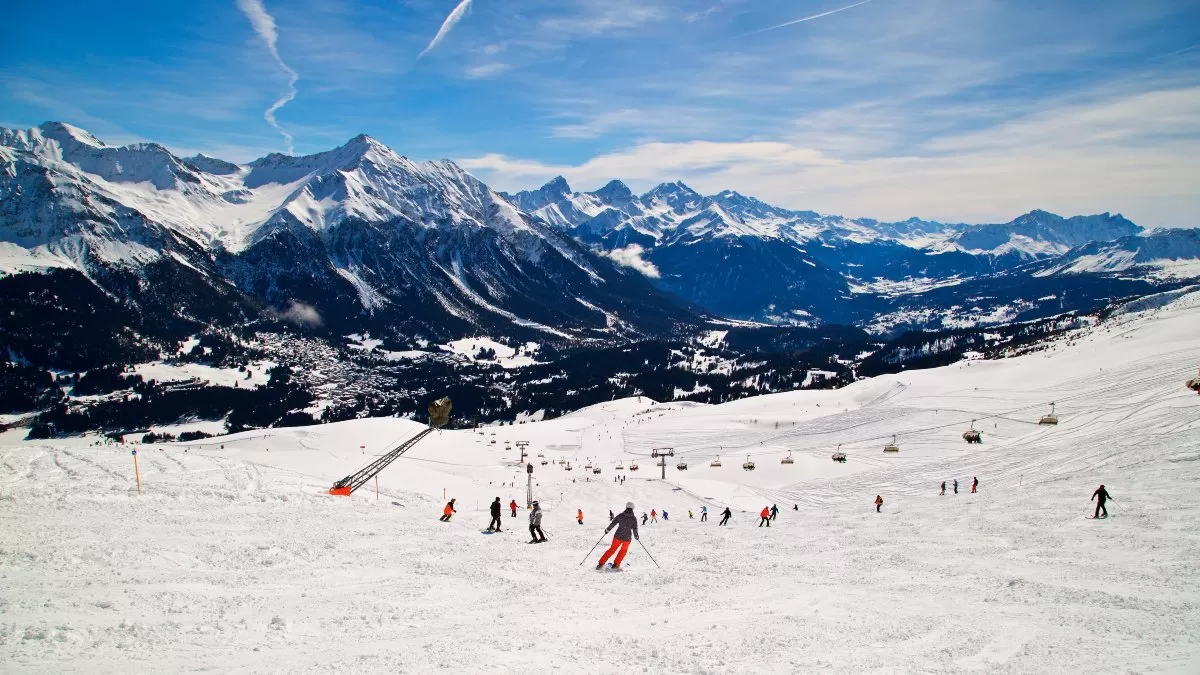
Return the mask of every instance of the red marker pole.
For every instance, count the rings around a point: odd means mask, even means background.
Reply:
[[[140,474],[138,469],[137,458],[137,450],[132,450],[132,453],[135,470],[135,476],[137,483],[137,492],[140,497]]]

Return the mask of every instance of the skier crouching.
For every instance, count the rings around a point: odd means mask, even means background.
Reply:
[[[596,569],[601,571],[609,558],[616,554],[612,567],[612,571],[619,571],[631,542],[631,535],[633,539],[639,539],[637,518],[634,512],[634,502],[627,502],[625,511],[616,516],[605,530],[606,534],[615,527],[617,528],[610,546],[600,559]]]
[[[443,522],[449,522],[452,515],[456,512],[455,505],[455,499],[451,499],[445,506],[443,512],[443,516],[439,520]]]

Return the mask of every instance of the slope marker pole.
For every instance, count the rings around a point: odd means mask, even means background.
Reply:
[[[140,474],[138,469],[137,456],[137,450],[132,450],[133,461],[135,469],[135,476],[137,484],[137,493],[140,497]]]

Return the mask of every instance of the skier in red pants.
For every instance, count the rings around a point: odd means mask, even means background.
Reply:
[[[596,569],[600,570],[614,554],[616,555],[611,569],[618,572],[630,545],[631,541],[630,536],[634,539],[639,539],[637,518],[634,512],[634,502],[627,502],[625,511],[616,516],[605,530],[606,533],[617,527],[610,546],[600,559]]]
[[[974,476],[971,491],[971,493],[976,493],[977,491],[977,487],[979,483],[978,478]]]

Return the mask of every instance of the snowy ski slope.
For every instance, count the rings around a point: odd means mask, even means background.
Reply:
[[[254,432],[187,445],[92,447],[93,438],[32,442],[19,429],[0,437],[0,672],[236,671],[241,672],[680,672],[1200,672],[1200,498],[1200,398],[1182,386],[1200,360],[1200,292],[1123,316],[1026,356],[877,378],[839,390],[783,393],[713,407],[629,399],[599,405],[556,420],[472,431],[438,431],[381,474],[378,500],[372,483],[349,498],[323,494],[330,484],[422,428],[406,420],[372,419],[317,427]],[[579,566],[608,520],[628,499],[672,516],[642,528],[642,539],[662,569],[635,543],[623,574],[594,572],[600,548]],[[499,535],[481,536],[492,497],[523,502],[525,475],[514,444],[528,440],[549,543],[529,547],[524,509]],[[1089,496],[1103,482],[1115,497],[1109,520],[1089,521]],[[775,502],[782,511],[771,529],[756,527],[758,510]],[[438,522],[444,495],[457,498],[459,512],[449,524]],[[649,453],[673,447],[664,482]],[[974,418],[984,444],[967,446],[960,436]],[[138,448],[143,494],[135,494],[131,448]],[[938,485],[958,478],[961,495],[938,496]],[[1035,424],[1056,401],[1059,426]],[[728,504],[736,513],[726,529],[714,517]],[[895,433],[901,450],[887,457],[880,450]],[[839,443],[850,458],[844,465],[829,460]],[[881,515],[873,512],[876,493],[886,500]],[[968,494],[973,475],[981,481],[980,494]],[[741,470],[748,454],[758,468]],[[589,460],[603,473],[584,473]]]

